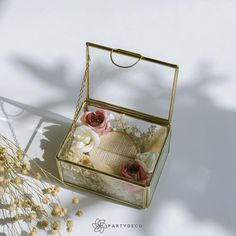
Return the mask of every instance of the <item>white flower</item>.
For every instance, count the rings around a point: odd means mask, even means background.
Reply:
[[[91,151],[94,147],[98,146],[100,142],[99,135],[95,132],[89,127],[84,125],[77,127],[74,133],[74,137],[73,146],[75,146],[79,152],[83,153],[87,153]]]
[[[157,153],[150,152],[146,152],[144,153],[138,154],[137,157],[137,161],[138,161],[145,166],[144,167],[144,168],[147,173],[151,173],[153,172],[157,161],[159,156],[159,153],[155,152]]]

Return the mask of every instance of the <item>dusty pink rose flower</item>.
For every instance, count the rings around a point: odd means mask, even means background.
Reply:
[[[122,176],[129,179],[137,181],[141,183],[146,184],[148,180],[148,177],[143,167],[139,162],[135,161],[130,161],[123,163],[121,166],[121,176]]]
[[[85,112],[83,116],[81,118],[82,123],[87,125],[93,129],[96,132],[100,134],[104,134],[110,131],[111,131],[110,123],[108,119],[108,117],[106,111],[102,110],[103,109],[99,109],[94,112]]]

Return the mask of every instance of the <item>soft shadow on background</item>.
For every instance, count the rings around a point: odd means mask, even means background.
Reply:
[[[2,17],[2,15],[3,17],[6,11],[5,9],[7,8],[10,3],[10,1],[4,0],[0,0],[0,20]]]
[[[235,141],[234,142],[236,113],[219,107],[213,103],[211,99],[203,91],[208,85],[220,84],[228,79],[223,76],[215,76],[214,69],[208,62],[202,62],[196,70],[194,76],[196,79],[194,83],[177,89],[176,99],[173,123],[173,133],[171,147],[171,154],[164,171],[152,203],[150,208],[139,213],[138,214],[137,222],[142,222],[145,235],[153,235],[152,228],[148,225],[156,225],[153,221],[154,217],[163,206],[170,202],[184,206],[191,214],[197,220],[201,222],[208,221],[212,221],[233,232],[236,232],[235,215],[236,208],[234,202],[236,198],[236,193],[234,181],[236,174],[235,170],[236,164],[234,151]],[[61,91],[61,99],[55,100],[41,105],[36,109],[44,111],[56,106],[61,105],[74,104],[78,94],[79,88],[78,84],[68,84],[66,81],[66,65],[62,64],[52,68],[48,68],[38,63],[31,59],[17,56],[13,60],[15,66],[19,69],[31,73],[33,77],[46,85],[55,87]],[[57,129],[62,124],[57,124],[45,130],[45,140],[41,140],[41,147],[47,147],[46,156],[50,155],[58,147],[56,143],[52,144],[54,139],[62,134]],[[133,99],[132,103],[138,103],[141,98],[140,94],[147,93],[155,93],[155,87],[151,87],[150,89],[146,88],[137,92],[137,96]],[[148,104],[151,108],[155,108],[155,100]],[[99,65],[99,70],[107,70]]]
[[[75,210],[71,203],[71,199],[75,194],[75,189],[69,186],[66,186],[62,183],[58,181],[60,178],[56,162],[56,156],[65,137],[70,127],[72,120],[49,111],[36,108],[4,97],[0,97],[0,133],[4,135],[13,142],[15,143],[14,135],[18,143],[21,144],[20,135],[25,138],[24,143],[27,143],[23,146],[19,145],[29,157],[32,158],[31,165],[32,170],[36,172],[38,171],[37,165],[53,175],[56,179],[49,176],[43,180],[58,185],[64,188],[71,190],[72,192],[68,199],[61,198],[63,206],[67,208],[70,215],[73,215]],[[84,192],[84,194],[80,197],[81,201],[79,206],[82,211],[98,203],[91,194]],[[3,226],[12,222],[11,218],[5,218],[0,221],[0,225]],[[42,154],[36,156],[31,154],[37,149],[40,149]],[[24,236],[28,235],[26,231],[21,231],[21,236]],[[21,129],[19,129],[19,126],[23,126],[23,135]],[[0,209],[5,206],[0,204]],[[36,119],[38,123],[35,123]],[[4,114],[5,112],[8,117]],[[0,236],[5,234],[0,234]]]
[[[43,111],[37,108],[6,98],[0,97],[1,108],[3,107],[7,115],[9,108],[14,108],[23,111],[17,113],[20,115],[12,116],[9,115],[9,119],[6,123],[10,133],[8,138],[15,142],[14,135],[18,140],[15,141],[19,142],[19,130],[15,127],[15,123],[19,126],[24,126],[26,130],[25,129],[25,134],[30,135],[27,138],[26,145],[22,147],[27,154],[32,155],[29,153],[31,146],[39,146],[42,151],[42,161],[39,156],[33,159],[43,168],[58,178],[59,176],[57,169],[56,162],[55,158],[59,150],[59,148],[71,124],[71,120],[67,118],[48,111]],[[2,117],[1,117],[4,121],[6,118],[2,111],[0,113]],[[31,117],[37,117],[37,124],[35,124],[35,119],[30,120]],[[38,138],[40,138],[40,143],[38,143]],[[9,127],[9,122],[11,123],[11,127]]]
[[[31,106],[6,98],[0,96],[0,133],[5,136],[13,142],[20,145],[20,146],[33,160],[30,161],[32,170],[36,172],[38,171],[37,165],[53,175],[58,179],[60,179],[56,163],[56,156],[59,150],[59,148],[67,132],[71,122],[71,120],[60,115],[47,111],[40,110]],[[7,224],[11,226],[12,218],[4,217],[0,221],[0,226],[3,227]],[[72,205],[68,202],[63,205],[70,210]],[[29,234],[23,230],[20,233],[21,236],[25,236]],[[40,149],[39,155],[34,156],[36,149]],[[55,179],[50,177],[50,182],[55,183]],[[57,185],[63,186],[56,180]],[[0,235],[5,236],[6,234],[0,232]],[[0,209],[4,207],[4,205],[0,204]],[[47,177],[45,181],[49,180]],[[25,144],[21,146],[23,142]]]
[[[235,233],[236,229],[235,221],[236,219],[236,208],[235,201],[236,197],[235,180],[236,174],[235,169],[236,165],[235,152],[235,129],[236,113],[232,111],[222,109],[217,105],[216,98],[213,102],[204,92],[206,87],[218,84],[219,85],[226,82],[227,78],[222,75],[216,75],[210,63],[205,62],[200,64],[195,72],[196,82],[191,85],[177,89],[173,126],[173,133],[170,153],[170,157],[165,168],[150,209],[148,209],[140,219],[144,222],[145,230],[148,235],[153,235],[149,230],[148,224],[154,225],[153,217],[161,206],[164,206],[170,202],[177,205],[180,203],[194,218],[200,222],[214,222]]]

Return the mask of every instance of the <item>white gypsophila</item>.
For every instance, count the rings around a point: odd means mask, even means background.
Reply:
[[[74,139],[73,144],[80,153],[88,153],[95,147],[99,145],[100,141],[99,135],[95,132],[89,127],[84,125],[77,127],[74,133]]]
[[[153,173],[155,166],[159,156],[159,153],[155,152],[157,153],[150,152],[146,152],[144,153],[138,154],[136,160],[142,164],[143,164],[144,170],[148,173]]]

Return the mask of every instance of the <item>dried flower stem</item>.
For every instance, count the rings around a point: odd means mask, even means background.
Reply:
[[[65,222],[68,232],[71,232],[73,223],[67,221],[69,218],[66,208],[63,208],[59,198],[57,195],[60,191],[60,187],[55,185],[51,184],[52,180],[60,183],[66,186],[63,182],[39,166],[38,163],[31,159],[26,155],[17,147],[6,138],[0,134],[0,187],[1,203],[3,206],[0,210],[0,219],[4,220],[3,233],[6,231],[8,235],[16,236],[20,235],[23,230],[22,224],[25,223],[28,229],[29,235],[34,236],[39,229],[45,230],[47,235],[55,234],[60,235],[61,222]],[[36,176],[30,168],[33,163],[39,171]],[[48,183],[42,182],[40,176],[44,176]],[[76,205],[79,203],[79,199],[74,197],[73,200]],[[79,211],[77,209],[77,216]],[[31,176],[37,177],[36,179]],[[30,162],[26,160],[27,158]]]

